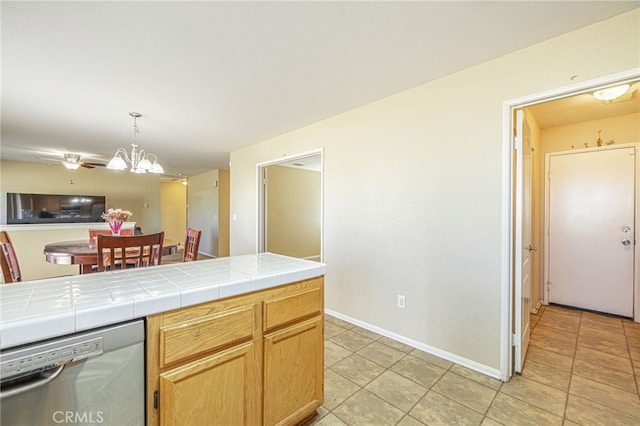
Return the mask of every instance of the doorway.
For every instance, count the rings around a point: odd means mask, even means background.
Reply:
[[[258,252],[268,252],[322,262],[323,186],[323,164],[322,151],[318,150],[259,164],[257,173],[259,189],[259,197]]]
[[[516,215],[517,200],[523,193],[523,189],[516,180],[516,176],[521,172],[516,166],[522,153],[515,149],[518,142],[513,130],[516,128],[515,118],[517,110],[524,110],[531,114],[540,105],[567,98],[590,97],[592,92],[599,88],[637,82],[640,78],[640,72],[638,69],[562,88],[556,90],[505,102],[504,106],[503,183],[504,192],[503,215],[503,257],[502,292],[503,296],[501,354],[501,379],[507,381],[517,371],[514,360],[519,359],[522,363],[527,352],[522,350],[528,339],[527,330],[522,327],[524,321],[517,321],[517,312],[522,314],[523,300],[527,300],[526,295],[522,294],[522,272],[523,250],[528,248],[517,242],[522,242],[522,227],[516,223],[522,223],[522,217]],[[539,278],[532,283],[532,295],[537,290],[542,296],[543,250],[538,250],[533,257],[538,262],[531,262],[532,276],[537,273]],[[592,139],[583,140],[566,149],[581,148],[583,143],[595,144],[597,138],[600,142],[599,133]],[[534,217],[531,231],[544,239],[544,229],[538,225],[537,231]],[[536,197],[536,189],[534,185],[533,190],[533,205],[541,198],[540,189]],[[566,111],[555,111],[549,119],[561,118]],[[533,165],[534,172],[543,182],[543,172]],[[636,291],[633,303],[636,312],[638,312],[638,296]],[[534,155],[540,155],[541,151],[534,141],[531,148],[538,151]],[[535,310],[538,300],[531,300],[531,310]],[[638,259],[635,255],[634,266],[638,271]],[[639,222],[637,213],[639,209],[636,205],[635,221]],[[542,245],[531,247],[531,249],[542,248]],[[636,285],[637,275],[633,280]],[[537,132],[534,128],[534,139]]]

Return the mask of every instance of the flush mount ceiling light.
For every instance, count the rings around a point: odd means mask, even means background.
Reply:
[[[130,155],[124,148],[118,148],[114,156],[107,165],[108,169],[124,170],[128,167],[127,162],[131,164],[130,171],[134,173],[164,173],[163,167],[158,163],[156,154],[151,153],[147,153],[138,146],[136,142],[136,138],[140,131],[137,125],[137,118],[141,118],[142,114],[135,112],[130,112],[129,115],[133,117],[134,141],[131,145],[132,147]]]
[[[609,102],[625,94],[629,90],[630,86],[629,84],[625,84],[618,86],[610,87],[593,92],[593,96],[598,99],[604,102]]]

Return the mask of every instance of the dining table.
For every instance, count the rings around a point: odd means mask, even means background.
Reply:
[[[93,266],[97,265],[98,252],[97,245],[92,243],[90,239],[80,240],[53,242],[45,245],[44,249],[44,253],[46,261],[53,264],[68,265],[79,265],[80,274],[87,274],[93,272]],[[165,256],[175,254],[178,250],[180,242],[165,238],[163,244],[163,250],[162,255]]]

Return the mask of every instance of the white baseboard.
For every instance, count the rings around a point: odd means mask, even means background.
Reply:
[[[501,380],[501,375],[499,370],[460,356],[414,340],[350,317],[326,308],[325,313],[332,316],[394,340],[420,350],[447,360],[485,375],[496,379]]]

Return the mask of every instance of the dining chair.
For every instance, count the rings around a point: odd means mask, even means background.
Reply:
[[[89,245],[94,248],[97,244],[97,235],[112,235],[112,231],[109,229],[89,229]],[[120,232],[120,236],[134,236],[134,228],[122,228]]]
[[[134,268],[159,265],[161,261],[164,238],[164,232],[160,232],[155,234],[132,236],[123,236],[101,235],[97,236],[97,249],[98,254],[97,259],[98,263],[97,268],[98,272],[110,270],[129,268]]]
[[[22,277],[14,247],[8,233],[5,231],[0,231],[0,264],[3,274],[3,279],[5,284],[22,281]]]
[[[189,227],[186,234],[186,238],[183,251],[183,262],[193,261],[197,260],[198,254],[199,244],[201,236],[201,231],[190,228]]]

